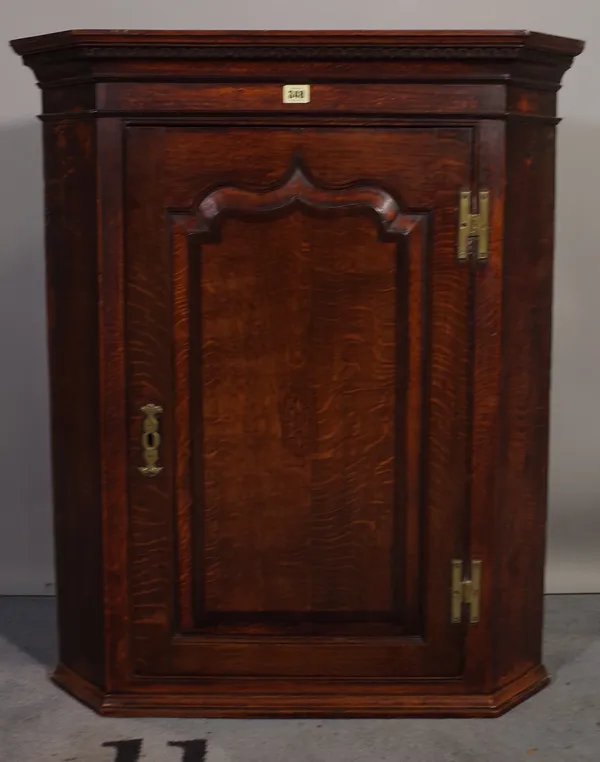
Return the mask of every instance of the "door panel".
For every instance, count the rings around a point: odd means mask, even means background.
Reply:
[[[469,270],[455,262],[457,190],[470,182],[471,130],[465,129],[176,128],[132,127],[127,140],[126,280],[131,469],[130,492],[132,603],[131,637],[136,640],[137,674],[406,677],[458,675],[461,669],[463,628],[449,624],[450,558],[462,554],[467,515],[469,344],[468,336]],[[160,473],[152,479],[140,474],[142,405],[160,404]]]

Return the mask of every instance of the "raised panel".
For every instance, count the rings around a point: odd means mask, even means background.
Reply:
[[[189,424],[193,445],[193,499],[188,503],[193,553],[189,554],[192,602],[182,596],[182,613],[187,626],[217,625],[301,628],[322,624],[331,633],[334,622],[392,622],[399,627],[418,614],[404,611],[406,580],[413,586],[418,570],[420,480],[413,463],[421,448],[424,337],[422,331],[426,215],[402,215],[395,200],[380,188],[358,184],[337,190],[317,188],[298,162],[276,190],[258,193],[234,187],[216,189],[199,203],[197,216],[173,218],[175,266],[180,275],[174,322],[188,327],[179,345],[178,386],[185,397],[188,377],[196,394]]]
[[[202,545],[196,544],[196,562],[205,568],[195,595],[204,595],[205,612],[307,612],[339,612],[387,611],[391,609],[391,544],[396,516],[394,508],[395,418],[396,246],[374,242],[372,221],[349,224],[326,218],[308,221],[302,212],[267,223],[226,223],[223,244],[202,246],[200,284],[193,283],[202,316],[191,337],[192,356],[201,380],[203,409],[195,428],[202,427],[203,486],[199,485],[197,509],[203,513]]]

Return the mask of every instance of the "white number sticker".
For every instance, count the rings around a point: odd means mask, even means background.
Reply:
[[[310,103],[310,85],[283,85],[283,103]]]

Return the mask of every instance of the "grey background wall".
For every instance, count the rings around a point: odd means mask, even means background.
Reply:
[[[549,540],[546,589],[550,592],[600,592],[600,210],[598,206],[600,176],[600,5],[594,0],[503,0],[500,4],[482,0],[429,1],[385,0],[373,4],[364,0],[217,0],[102,0],[3,0],[0,10],[0,198],[0,595],[53,593],[53,565],[50,487],[43,250],[42,167],[40,128],[35,116],[40,109],[40,96],[31,73],[8,48],[8,39],[70,28],[193,28],[232,29],[471,28],[532,29],[582,38],[589,44],[568,75],[558,104],[565,122],[559,127],[557,221]]]

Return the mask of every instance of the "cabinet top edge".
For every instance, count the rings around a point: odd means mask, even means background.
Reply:
[[[195,50],[200,57],[237,58],[257,59],[275,57],[314,59],[336,57],[344,58],[365,57],[373,60],[395,58],[424,58],[455,59],[516,58],[521,50],[538,51],[546,54],[572,58],[581,53],[585,43],[581,40],[529,31],[479,30],[385,30],[312,31],[268,30],[231,31],[208,30],[68,30],[12,40],[9,44],[17,54],[26,57],[71,50],[76,58],[127,58],[131,57],[166,58],[194,57]]]

